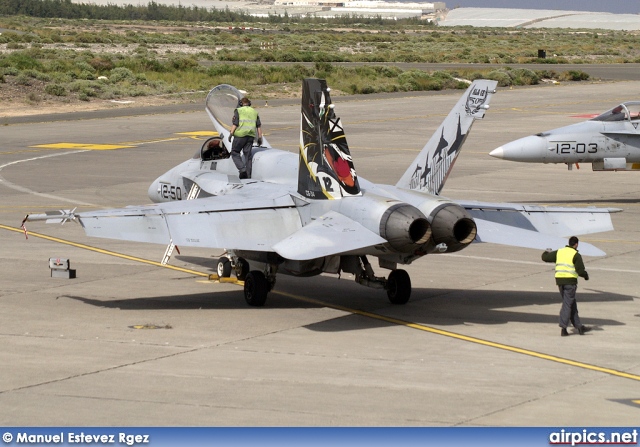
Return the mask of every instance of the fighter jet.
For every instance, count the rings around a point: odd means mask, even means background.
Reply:
[[[207,96],[205,108],[219,135],[208,141],[189,159],[161,176],[150,185],[148,195],[156,204],[98,211],[78,212],[65,210],[39,215],[28,215],[24,220],[78,221],[89,236],[162,244],[226,249],[228,254],[217,261],[218,277],[235,276],[244,283],[245,301],[252,306],[263,306],[278,274],[307,275],[351,273],[359,284],[385,290],[391,303],[404,305],[411,297],[411,281],[407,272],[397,266],[409,264],[425,255],[456,252],[477,241],[541,249],[565,244],[567,236],[612,230],[609,209],[550,208],[509,204],[456,201],[441,197],[440,193],[474,121],[483,118],[496,87],[496,81],[477,80],[470,86],[395,185],[376,184],[358,176],[341,121],[335,114],[329,88],[324,80],[304,79],[302,88],[299,154],[273,149],[265,138],[262,147],[254,147],[251,179],[241,179],[229,155],[228,138],[234,109],[243,95],[234,86],[222,85],[213,88]],[[368,257],[378,258],[378,267],[390,270],[388,277],[376,276]],[[580,243],[583,255],[604,255],[602,251],[586,243]]]
[[[506,160],[535,163],[566,163],[570,171],[574,164],[591,163],[593,171],[640,171],[640,131],[638,127],[640,123],[640,101],[629,101],[621,104],[587,121],[556,129],[543,132],[508,143],[491,151],[490,156]]]

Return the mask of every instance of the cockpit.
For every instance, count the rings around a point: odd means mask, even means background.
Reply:
[[[629,120],[634,121],[640,120],[640,101],[629,101],[621,104],[611,109],[592,119],[594,121],[603,121],[608,122],[625,121]]]
[[[193,159],[200,159],[203,161],[207,161],[225,159],[229,158],[230,154],[227,150],[221,137],[217,136],[209,139],[205,141],[201,147],[194,155]]]

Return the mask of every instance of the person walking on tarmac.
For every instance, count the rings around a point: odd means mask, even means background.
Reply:
[[[257,135],[257,142],[259,146],[262,144],[262,134],[260,118],[257,111],[251,107],[251,103],[249,99],[245,97],[239,101],[238,108],[235,109],[232,121],[232,127],[230,131],[229,140],[231,143],[233,137],[231,156],[239,172],[239,179],[251,178],[252,164],[252,148],[254,140]]]
[[[556,262],[555,277],[563,302],[560,313],[559,324],[561,328],[561,336],[568,336],[567,328],[570,322],[577,329],[580,336],[592,329],[583,325],[580,320],[576,300],[576,295],[578,279],[579,276],[588,281],[589,276],[584,266],[582,258],[577,249],[580,240],[575,236],[571,236],[566,247],[553,251],[547,249],[542,255],[542,260],[546,262]]]

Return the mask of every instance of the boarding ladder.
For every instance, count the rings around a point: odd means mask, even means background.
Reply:
[[[166,265],[169,261],[176,246],[171,239],[166,249],[163,257],[160,265]],[[201,190],[201,188],[194,182],[190,190],[186,200],[191,200],[197,198]],[[186,212],[182,214],[187,214]],[[179,254],[179,248],[178,251]]]

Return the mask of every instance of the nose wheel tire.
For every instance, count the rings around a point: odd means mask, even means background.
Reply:
[[[265,276],[261,271],[254,270],[254,271],[249,272],[244,280],[244,293],[246,302],[251,306],[259,307],[264,305],[266,301],[267,295],[270,289],[270,285]]]
[[[405,304],[409,301],[411,293],[411,281],[409,275],[405,270],[399,269],[392,271],[388,276],[386,288],[389,301],[393,304]]]
[[[218,259],[217,268],[217,274],[220,278],[224,277],[226,278],[231,276],[231,272],[232,268],[231,261],[226,257],[222,257]]]

